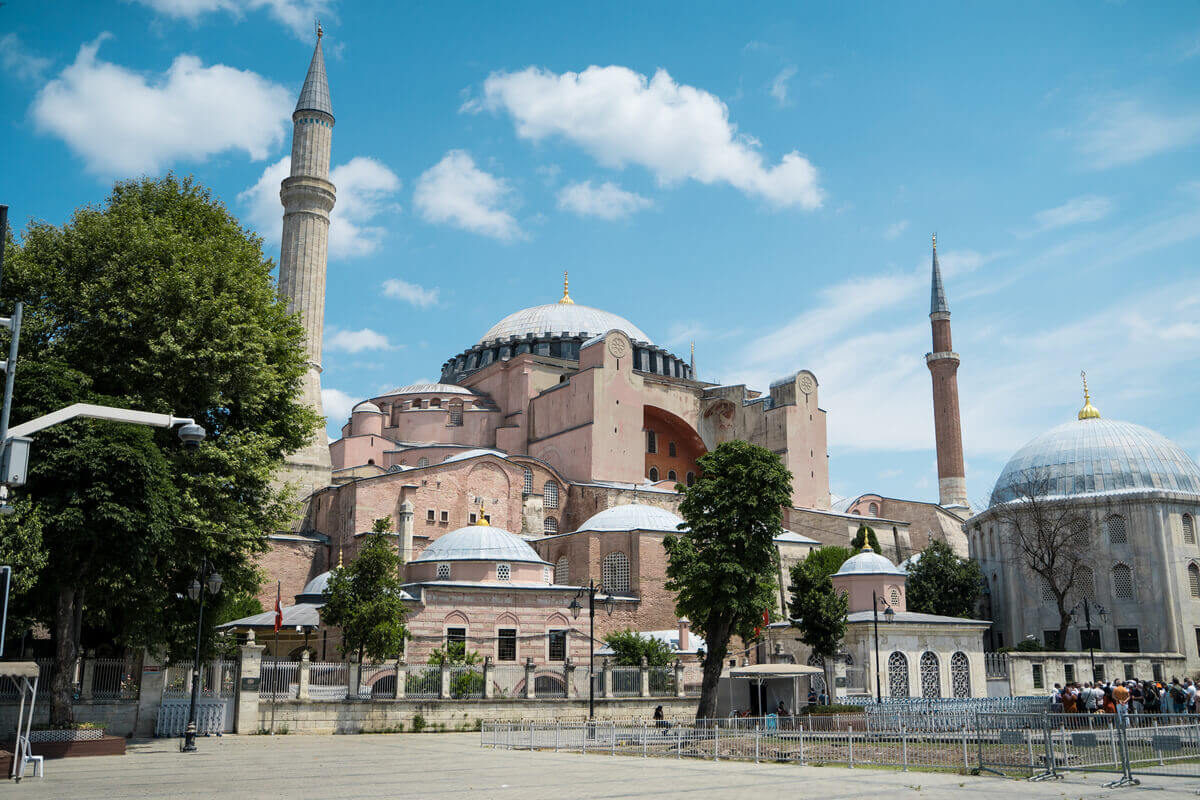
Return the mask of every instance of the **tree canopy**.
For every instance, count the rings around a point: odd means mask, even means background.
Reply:
[[[356,651],[361,661],[365,658],[380,660],[397,657],[401,652],[408,633],[405,623],[406,608],[401,598],[402,584],[399,572],[402,561],[396,551],[391,536],[375,533],[367,537],[356,558],[348,565],[333,571],[324,594],[325,604],[321,611],[322,622],[342,628],[341,652],[344,656]]]
[[[623,631],[613,632],[604,637],[604,642],[614,651],[614,663],[619,666],[639,666],[643,657],[649,666],[666,666],[674,661],[674,653],[670,645],[659,639],[644,635],[627,628]]]
[[[848,603],[845,595],[834,590],[831,578],[852,554],[848,548],[837,546],[825,546],[812,551],[804,559],[793,566],[790,573],[791,587],[789,610],[793,624],[799,631],[801,641],[810,647],[813,653],[823,658],[828,671],[830,657],[837,653],[845,633]]]
[[[958,557],[947,543],[934,539],[921,554],[918,560],[909,568],[906,586],[906,604],[909,611],[947,616],[972,618],[975,614],[982,587],[983,577],[978,561]]]
[[[697,460],[701,474],[692,487],[685,488],[680,510],[690,533],[663,539],[668,558],[666,589],[677,593],[676,611],[692,620],[692,626],[707,642],[698,719],[715,715],[717,684],[732,635],[748,642],[764,613],[773,606],[778,556],[773,541],[782,528],[782,507],[791,501],[791,474],[775,453],[756,445],[737,440],[723,443]]]
[[[224,576],[225,592],[251,593],[260,581],[252,556],[265,548],[265,535],[288,522],[293,508],[271,479],[284,454],[305,445],[319,421],[313,411],[295,400],[304,371],[303,330],[280,299],[259,237],[244,228],[206,189],[189,179],[170,177],[118,182],[103,205],[79,208],[64,226],[32,222],[6,262],[2,300],[23,300],[25,311],[14,398],[13,424],[82,401],[195,418],[209,438],[195,449],[181,447],[174,431],[88,421],[60,425],[36,435],[22,506],[14,523],[4,522],[5,548],[13,546],[12,531],[21,530],[22,549],[41,553],[17,558],[37,570],[36,580],[15,599],[19,613],[52,629],[60,678],[53,683],[52,715],[56,722],[70,718],[68,674],[81,641],[109,647],[164,646],[181,655],[194,645],[195,608],[174,598],[189,584],[204,559]],[[41,528],[40,543],[33,534],[33,519]]]

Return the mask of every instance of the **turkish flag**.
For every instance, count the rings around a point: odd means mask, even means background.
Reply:
[[[283,620],[280,591],[281,587],[281,583],[277,581],[277,597],[275,605],[274,633],[278,633],[282,626]]]

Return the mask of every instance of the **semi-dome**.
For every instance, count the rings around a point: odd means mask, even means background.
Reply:
[[[301,591],[294,596],[297,603],[312,603],[323,604],[324,600],[323,596],[327,588],[332,572],[329,570],[319,574],[307,582]]]
[[[522,309],[507,316],[491,327],[479,340],[479,344],[506,339],[510,336],[522,337],[528,334],[539,335],[549,333],[556,336],[566,333],[573,336],[585,333],[592,335],[602,334],[613,329],[620,330],[634,340],[652,343],[643,331],[628,320],[614,313],[578,304],[560,302]]]
[[[464,387],[452,384],[442,383],[421,383],[401,386],[384,393],[381,397],[386,397],[394,395],[437,393],[440,394],[451,394],[474,395],[473,391]]]
[[[846,560],[834,577],[850,575],[906,575],[905,570],[899,568],[884,556],[868,548]]]
[[[1181,447],[1153,430],[1131,423],[1080,414],[1081,418],[1058,426],[1032,440],[1014,454],[1002,471],[992,493],[991,504],[1003,503],[1025,495],[1032,487],[1045,496],[1086,496],[1145,490],[1177,491],[1200,495],[1200,467]]]
[[[576,530],[604,532],[640,530],[679,533],[679,525],[684,522],[681,517],[664,509],[644,504],[632,503],[612,507],[591,516]]]
[[[352,413],[358,413],[362,412],[369,413],[382,413],[381,409],[376,405],[368,400],[365,400],[355,405],[352,409]]]
[[[527,562],[543,565],[547,564],[524,539],[503,529],[485,524],[476,524],[455,530],[434,540],[413,562],[478,561]]]

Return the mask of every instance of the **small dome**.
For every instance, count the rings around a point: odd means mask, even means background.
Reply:
[[[676,514],[654,506],[633,503],[615,506],[595,514],[583,523],[577,530],[582,531],[623,531],[640,530],[679,533],[678,525],[683,524],[683,519]]]
[[[507,459],[507,454],[501,451],[492,449],[476,448],[452,454],[443,459],[442,463],[450,463],[469,459],[485,455],[493,455],[498,457]]]
[[[306,583],[302,591],[295,596],[296,603],[309,602],[323,602],[322,596],[326,590],[331,576],[331,571],[327,571],[318,575]]]
[[[524,539],[501,528],[476,524],[455,530],[434,540],[413,562],[468,561],[496,561],[547,564]]]
[[[507,316],[490,328],[479,340],[479,344],[505,339],[511,336],[522,337],[528,334],[540,335],[547,333],[557,336],[565,332],[569,335],[587,334],[593,336],[615,329],[620,330],[634,340],[651,343],[649,337],[629,320],[610,312],[574,303],[563,303],[559,302],[523,309]]]
[[[376,405],[368,400],[364,400],[356,405],[352,409],[352,413],[382,413],[381,409]]]
[[[850,575],[906,575],[905,570],[899,568],[887,558],[868,548],[845,561],[834,577]]]
[[[419,394],[449,394],[476,395],[473,391],[464,387],[452,384],[440,383],[422,383],[397,387],[379,396],[386,397],[396,395]]]

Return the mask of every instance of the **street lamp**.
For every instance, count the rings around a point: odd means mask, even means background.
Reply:
[[[594,719],[594,661],[595,639],[594,633],[595,605],[596,595],[602,588],[590,580],[588,586],[579,588],[568,607],[574,619],[578,619],[582,609],[580,598],[586,593],[588,597],[589,623],[589,720]],[[608,616],[612,614],[616,602],[610,592],[602,601]]]
[[[874,623],[875,657],[876,687],[877,703],[881,703],[881,684],[879,638],[878,626],[879,618],[878,608],[881,602],[884,607],[885,622],[891,623],[895,615],[894,609],[884,600],[878,597],[876,590],[873,590],[873,617]]]
[[[1082,607],[1087,631],[1090,635],[1093,631],[1091,614],[1094,609],[1102,622],[1107,621],[1108,611],[1098,604],[1092,604],[1086,597],[1082,603],[1076,605],[1070,613],[1073,619],[1077,616],[1080,607]],[[1097,681],[1094,649],[1095,638],[1089,635],[1089,651],[1091,666],[1092,681]],[[1058,646],[1063,647],[1066,643],[1060,642]]]
[[[314,626],[306,625],[298,625],[294,628],[299,635],[301,632],[304,636],[304,652],[308,652],[309,636]]]
[[[210,572],[206,558],[202,563],[201,570],[188,587],[188,595],[194,601],[199,601],[196,644],[192,676],[192,684],[188,722],[185,735],[185,741],[181,748],[181,752],[193,752],[197,750],[195,743],[196,729],[196,714],[200,681],[200,654],[203,624],[204,605],[206,592],[215,596],[220,590],[223,580],[219,573],[214,570]]]

